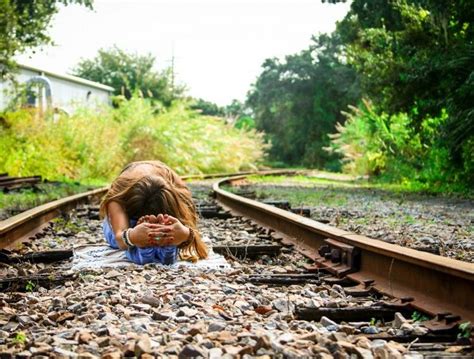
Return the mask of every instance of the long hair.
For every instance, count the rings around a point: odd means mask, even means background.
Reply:
[[[138,218],[144,215],[156,215],[160,213],[168,214],[180,220],[184,225],[193,230],[194,234],[194,240],[187,244],[179,248],[180,259],[192,261],[207,258],[208,250],[197,229],[197,212],[189,190],[181,179],[168,167],[160,162],[156,161],[149,162],[136,162],[127,166],[119,177],[114,181],[101,203],[100,208],[100,215],[104,218],[107,214],[107,205],[112,201],[118,202],[125,210],[129,218]],[[126,170],[135,164],[145,163],[153,165],[156,169],[154,174],[149,174],[137,177],[127,174]]]

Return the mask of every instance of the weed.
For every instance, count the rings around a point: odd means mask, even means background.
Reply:
[[[472,325],[470,321],[462,323],[459,325],[459,329],[458,338],[470,338],[472,330]]]
[[[27,337],[25,333],[21,331],[20,331],[16,333],[14,339],[13,337],[13,342],[14,344],[23,345],[26,343],[27,339]]]
[[[348,200],[346,196],[331,192],[323,191],[308,187],[293,187],[289,188],[285,186],[277,187],[266,186],[263,188],[259,186],[255,187],[251,186],[250,188],[255,191],[257,198],[279,200],[286,200],[290,202],[292,207],[307,206],[318,206],[322,205],[326,206],[339,207],[346,205]]]
[[[25,189],[21,191],[14,191],[7,193],[0,192],[0,208],[4,211],[6,216],[14,215],[21,212],[44,203],[48,202],[74,194],[82,192],[91,189],[91,187],[66,182],[64,183],[43,183],[36,185],[37,189],[35,190],[29,189]]]
[[[415,311],[412,314],[411,319],[416,322],[421,322],[429,320],[429,317],[419,312]]]
[[[52,222],[56,231],[62,231],[70,233],[77,233],[85,228],[85,223],[79,223],[73,222],[66,218],[62,217],[59,217],[54,219],[53,218]],[[53,239],[59,245],[63,243],[63,239],[58,237]]]
[[[299,260],[295,263],[297,267],[303,268],[303,267],[309,263],[310,262],[306,259],[301,259]]]
[[[26,283],[25,290],[28,292],[33,292],[36,286],[36,284],[30,280]]]
[[[361,218],[357,218],[353,220],[355,224],[356,223],[362,225],[368,225],[370,223],[370,219],[367,217],[359,217]]]
[[[79,278],[83,280],[81,281],[87,282],[91,282],[95,280],[96,276],[94,273],[88,272],[82,272],[80,273],[79,274]]]

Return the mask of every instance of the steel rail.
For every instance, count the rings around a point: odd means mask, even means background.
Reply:
[[[0,188],[1,188],[5,191],[23,187],[32,186],[41,182],[42,180],[41,176],[18,177],[11,177],[7,175],[5,176],[0,175]]]
[[[93,199],[97,200],[104,196],[108,189],[108,186],[50,202],[18,214],[0,222],[0,249],[12,246],[13,243],[26,240],[37,233],[51,220],[83,203],[89,203]],[[296,173],[296,171],[288,170],[268,170],[266,171],[251,171],[229,174],[231,173],[222,173],[182,176],[181,178],[185,180],[202,179],[208,179],[233,176],[245,174],[259,174],[263,175],[274,174],[283,174]]]
[[[213,186],[217,201],[225,208],[237,215],[251,218],[261,225],[272,228],[283,235],[284,240],[294,245],[297,250],[323,267],[371,288],[379,292],[395,298],[403,298],[410,301],[410,306],[434,315],[445,312],[461,316],[463,320],[474,321],[474,264],[460,261],[383,242],[326,225],[321,223],[266,204],[237,195],[220,188],[221,185],[244,180],[246,176],[237,176],[216,181]],[[357,252],[356,262],[348,271],[348,266],[329,259],[317,252],[327,245],[334,245],[346,255]]]
[[[25,240],[39,232],[50,220],[68,211],[82,203],[89,203],[93,198],[97,199],[103,196],[109,188],[105,187],[67,197],[50,202],[31,209],[18,214],[0,222],[0,249],[10,246],[15,242]]]

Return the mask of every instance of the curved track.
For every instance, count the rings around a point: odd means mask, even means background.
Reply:
[[[474,321],[474,264],[442,257],[386,243],[335,228],[259,202],[236,195],[222,189],[221,185],[243,180],[247,174],[288,174],[296,171],[277,171],[249,172],[220,180],[214,184],[213,189],[217,199],[223,207],[230,210],[236,214],[251,218],[261,225],[272,228],[280,233],[286,242],[293,244],[297,250],[314,261],[314,265],[310,270],[318,271],[322,269],[332,274],[335,278],[347,278],[360,284],[353,290],[361,292],[375,291],[400,299],[394,305],[402,307],[407,306],[438,316],[438,321],[434,320],[431,324],[433,328],[448,328],[456,324],[460,319]],[[25,240],[37,233],[51,219],[82,203],[97,199],[104,195],[106,187],[45,204],[0,222],[0,249],[6,247],[19,240]],[[230,175],[226,173],[200,176],[185,176],[184,179],[200,179],[217,178]]]
[[[387,243],[338,229],[250,199],[225,191],[221,185],[243,180],[246,176],[237,176],[218,181],[212,187],[220,204],[236,214],[252,218],[262,225],[271,228],[283,234],[285,240],[295,245],[296,249],[315,262],[314,270],[323,269],[338,277],[346,277],[359,283],[361,290],[373,290],[400,299],[400,306],[406,305],[436,315],[444,319],[438,322],[433,322],[433,326],[446,326],[460,319],[474,321],[474,264],[443,257]]]
[[[26,240],[37,233],[52,219],[59,216],[80,204],[99,200],[107,191],[109,187],[105,187],[50,202],[26,211],[0,222],[0,249],[10,246],[15,242]],[[260,174],[260,175],[271,174],[285,174],[294,173],[297,171],[285,170],[270,170],[268,171],[250,171],[231,174],[229,173],[222,173],[199,175],[193,175],[181,176],[184,180],[207,179],[219,178],[239,175]]]

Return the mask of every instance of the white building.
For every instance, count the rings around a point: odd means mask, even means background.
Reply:
[[[56,73],[26,65],[20,64],[18,73],[16,77],[17,82],[25,85],[29,88],[32,95],[28,96],[27,103],[32,106],[51,109],[59,109],[71,114],[76,107],[90,107],[94,108],[105,104],[110,105],[111,102],[110,97],[114,90],[113,88],[102,84],[87,80],[74,76]],[[12,99],[12,93],[13,85],[9,82],[0,82],[0,110],[5,108]]]

